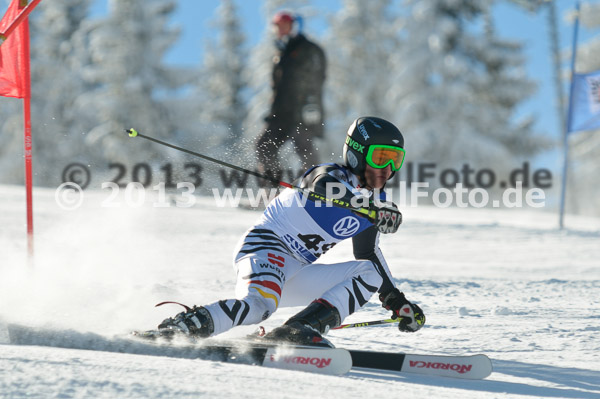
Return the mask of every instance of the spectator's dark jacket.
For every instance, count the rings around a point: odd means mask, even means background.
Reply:
[[[273,94],[271,112],[267,120],[273,125],[286,130],[301,123],[310,130],[311,134],[321,138],[324,113],[322,101],[322,91],[325,78],[326,63],[325,54],[319,46],[309,40],[301,33],[289,40],[284,50],[274,57],[274,63],[272,80]]]

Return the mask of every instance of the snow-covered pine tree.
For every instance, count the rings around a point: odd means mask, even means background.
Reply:
[[[39,10],[40,15],[35,24],[35,37],[32,43],[32,82],[36,95],[32,97],[32,124],[36,127],[33,139],[37,176],[36,184],[55,186],[61,183],[61,171],[69,162],[86,161],[86,156],[89,152],[89,148],[85,148],[84,140],[87,127],[84,120],[79,118],[75,105],[78,96],[91,88],[82,77],[82,66],[89,65],[89,55],[83,43],[85,39],[85,20],[88,16],[91,0],[58,0],[40,3]]]
[[[87,143],[94,146],[105,161],[123,162],[130,166],[137,162],[160,163],[168,160],[167,153],[174,157],[177,153],[147,141],[139,140],[134,143],[127,141],[124,129],[133,127],[142,132],[157,138],[168,139],[177,134],[177,126],[170,111],[171,104],[166,94],[179,88],[190,79],[186,72],[166,65],[163,60],[166,52],[173,44],[179,35],[179,30],[169,25],[169,19],[175,8],[175,1],[151,0],[110,0],[109,5],[109,15],[90,28],[89,52],[93,63],[85,71],[86,78],[95,88],[81,96],[78,102],[80,112],[93,122],[86,139]]]
[[[236,6],[234,0],[223,0],[217,10],[217,15],[213,25],[218,35],[216,41],[208,42],[204,58],[204,63],[200,85],[202,93],[209,98],[202,110],[202,119],[211,126],[212,134],[217,138],[219,143],[230,149],[239,146],[243,130],[243,123],[247,114],[245,101],[243,97],[246,84],[244,72],[247,56],[244,48],[245,38],[241,28]]]
[[[523,61],[520,45],[496,38],[492,26],[481,23],[492,2],[473,0],[434,0],[425,2],[406,0],[410,14],[406,20],[404,43],[396,59],[397,74],[391,89],[391,97],[399,116],[399,124],[407,136],[407,152],[412,160],[435,162],[439,167],[448,166],[458,167],[467,163],[474,167],[492,167],[498,172],[515,167],[523,156],[534,154],[538,149],[533,143],[532,121],[514,122],[516,107],[530,95],[533,85],[523,72]],[[487,28],[487,35],[482,32]]]
[[[482,75],[473,80],[472,89],[481,106],[489,109],[489,114],[484,115],[478,114],[482,119],[478,121],[477,126],[488,126],[482,133],[500,144],[502,149],[508,151],[510,160],[528,157],[548,148],[551,144],[550,140],[539,136],[534,131],[534,119],[531,115],[515,122],[515,114],[517,107],[531,96],[536,89],[535,83],[526,76],[524,51],[523,46],[520,42],[507,40],[497,37],[491,12],[492,1],[488,1],[483,11],[484,25],[484,31],[483,39],[475,43],[471,51],[475,57],[482,65]]]
[[[388,95],[393,77],[391,59],[400,49],[402,22],[390,0],[375,1],[343,0],[341,9],[330,18],[330,28],[324,42],[328,58],[328,77],[325,91],[328,129],[332,133],[329,138],[336,151],[341,154],[343,136],[350,123],[359,116],[371,115],[385,118],[397,123],[395,104],[391,103]]]

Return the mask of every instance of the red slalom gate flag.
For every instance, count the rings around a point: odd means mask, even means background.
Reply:
[[[33,0],[30,5],[27,0],[12,0],[6,12],[0,21],[0,96],[23,98],[24,132],[25,184],[26,188],[28,253],[31,264],[33,260],[33,201],[32,188],[33,184],[32,173],[32,147],[30,105],[31,96],[30,89],[29,46],[29,30],[28,15],[41,0]]]
[[[26,66],[28,54],[29,32],[28,23],[19,23],[11,34],[2,42],[3,37],[0,37],[0,96],[23,98],[26,96],[26,79],[28,79],[26,72]],[[20,6],[20,0],[13,0],[4,16],[0,21],[0,33],[4,33],[16,19],[23,7]]]

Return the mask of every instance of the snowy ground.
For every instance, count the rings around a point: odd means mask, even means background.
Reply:
[[[35,265],[26,266],[23,187],[0,187],[0,398],[182,398],[186,397],[285,398],[315,397],[565,398],[600,398],[600,221],[567,217],[568,230],[555,230],[556,215],[522,210],[440,209],[425,207],[403,209],[405,223],[396,235],[382,237],[382,248],[400,287],[409,298],[421,304],[427,316],[427,327],[415,334],[400,334],[393,325],[330,332],[329,337],[339,347],[437,354],[486,353],[493,361],[495,372],[484,381],[467,381],[402,374],[354,371],[342,378],[240,365],[142,355],[7,344],[1,321],[60,329],[66,337],[85,345],[86,332],[95,332],[107,338],[135,329],[153,328],[160,320],[179,311],[176,307],[153,308],[153,304],[169,299],[189,304],[202,304],[233,295],[234,275],[231,265],[232,249],[242,234],[260,214],[255,211],[216,207],[211,199],[200,199],[194,208],[154,208],[151,202],[142,207],[102,208],[107,193],[87,193],[82,209],[63,211],[55,203],[53,190],[35,189]],[[372,320],[388,316],[375,298],[346,321]],[[340,244],[323,258],[330,262],[345,260],[351,256],[350,245]],[[278,325],[298,309],[281,309],[264,324],[268,329]],[[227,336],[241,336],[253,330],[251,326],[229,332]]]

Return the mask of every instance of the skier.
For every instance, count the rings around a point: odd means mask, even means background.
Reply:
[[[308,306],[264,337],[268,339],[289,341],[300,344],[330,344],[322,335],[332,328],[339,326],[345,318],[367,303],[370,297],[377,291],[384,308],[392,311],[394,320],[400,316],[399,331],[412,332],[419,330],[425,322],[425,316],[419,306],[407,300],[394,284],[387,264],[378,246],[379,234],[395,233],[401,223],[401,215],[393,203],[385,202],[385,194],[382,190],[387,182],[401,167],[404,157],[404,140],[400,131],[390,122],[377,117],[362,117],[355,120],[349,128],[343,150],[344,165],[332,163],[319,165],[308,170],[301,179],[300,187],[330,198],[338,198],[349,203],[365,204],[377,213],[373,221],[350,210],[308,200],[302,192],[287,188],[271,202],[255,225],[248,230],[239,242],[234,259],[237,281],[234,299],[227,299],[203,306],[196,306],[163,321],[157,328],[166,333],[179,332],[197,337],[207,337],[222,333],[238,325],[256,324],[272,315],[279,306]],[[335,264],[315,264],[319,257],[339,242],[352,237],[354,260]]]

